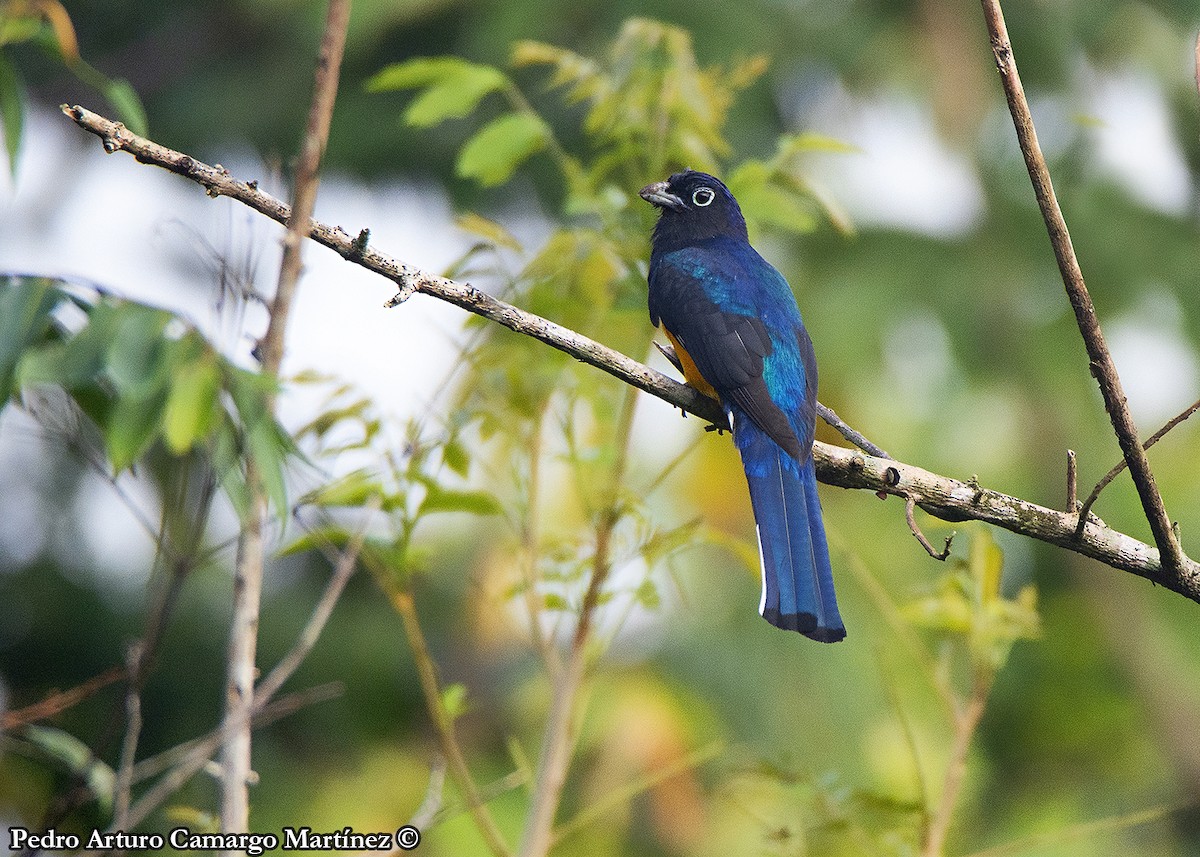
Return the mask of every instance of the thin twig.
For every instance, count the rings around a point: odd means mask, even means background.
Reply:
[[[553,845],[553,826],[576,742],[578,730],[578,698],[586,670],[595,613],[612,566],[611,545],[613,534],[620,519],[618,500],[625,475],[637,397],[631,387],[626,388],[615,430],[616,457],[611,470],[605,499],[599,512],[591,573],[565,666],[555,679],[550,711],[545,725],[532,796],[520,850],[521,857],[543,857]]]
[[[1074,450],[1068,449],[1066,454],[1067,458],[1067,468],[1066,511],[1069,513],[1075,513],[1079,510],[1078,497],[1077,456]]]
[[[4,712],[0,725],[0,732],[9,733],[29,724],[56,716],[82,702],[109,685],[122,681],[128,676],[128,669],[124,666],[111,668],[67,690],[54,693],[44,699],[19,709]]]
[[[910,531],[930,556],[938,561],[944,561],[949,557],[952,541],[956,533],[953,532],[945,538],[944,546],[941,551],[937,551],[928,540],[916,522],[914,512],[916,500],[912,495],[906,496],[905,515]]]
[[[344,693],[344,684],[340,681],[333,681],[288,694],[260,706],[256,704],[252,723],[257,730],[309,706],[336,698]],[[176,745],[137,763],[133,771],[133,783],[140,783],[159,775],[181,763],[201,742],[220,733],[220,726],[202,737]]]
[[[439,739],[439,743],[459,791],[463,794],[476,825],[492,853],[497,857],[509,857],[511,852],[473,778],[455,733],[453,720],[444,705],[441,686],[436,674],[436,668],[417,614],[412,594],[396,587],[390,587],[388,593],[390,600],[401,617],[410,645],[429,713]]]
[[[1114,568],[1136,574],[1200,603],[1200,564],[1186,557],[1181,571],[1164,572],[1157,549],[1090,519],[1077,538],[1077,517],[906,464],[817,442],[813,450],[819,479],[827,484],[881,493],[914,495],[921,508],[947,521],[979,520],[1092,557]],[[574,331],[499,300],[473,286],[431,275],[362,245],[342,229],[313,220],[309,237],[357,264],[383,276],[411,293],[422,292],[543,342],[687,412],[718,425],[726,423],[718,403],[698,391]],[[287,222],[289,207],[260,190],[256,186],[130,132],[124,126],[78,106],[63,106],[64,113],[86,130],[102,138],[107,151],[127,151],[143,162],[157,165],[197,182],[213,196],[228,196],[279,222]]]
[[[1081,531],[1084,524],[1087,520],[1091,509],[1101,493],[1127,466],[1127,462],[1123,458],[1099,481],[1082,505],[1078,510],[1079,520],[1078,531]],[[1148,438],[1144,445],[1147,450],[1176,426],[1187,419],[1200,409],[1200,400],[1198,400],[1167,422],[1164,426]]]
[[[122,744],[120,759],[114,790],[114,824],[121,830],[129,829],[128,818],[132,785],[132,773],[136,758],[137,746],[142,726],[140,683],[134,679],[127,683],[125,707],[126,711],[126,731]],[[136,676],[141,672],[142,648],[141,643],[135,643],[129,647],[127,655],[127,668],[131,676]]]
[[[954,720],[951,755],[945,776],[941,798],[930,819],[924,835],[922,857],[943,857],[946,839],[958,800],[966,771],[968,755],[975,732],[984,712],[991,683],[990,675],[977,670],[972,683],[971,693],[965,704]]]
[[[1020,145],[1067,293],[1089,356],[1091,372],[1097,381],[1116,436],[1136,487],[1165,571],[1173,575],[1181,574],[1185,565],[1185,557],[1171,525],[1126,400],[1117,370],[1107,347],[1060,208],[1054,192],[1049,171],[1039,145],[1033,121],[1020,79],[999,0],[981,0],[994,55]]]
[[[227,731],[234,725],[226,722],[208,735],[188,744],[186,753],[167,769],[167,773],[130,808],[127,819],[128,829],[135,828],[206,765],[226,741]],[[252,725],[262,725],[305,706],[331,698],[330,689],[337,688],[340,693],[341,684],[335,682],[282,698],[275,705],[267,706],[265,699],[261,708],[256,704],[252,716]],[[133,776],[138,780],[140,763]],[[107,832],[122,829],[112,825]]]
[[[251,487],[250,514],[240,533],[234,581],[234,609],[231,623],[225,715],[230,727],[223,755],[221,831],[238,834],[249,830],[249,783],[251,772],[251,710],[253,705],[257,638],[265,548],[262,529],[266,511],[266,492],[256,472],[250,472],[247,480]],[[316,199],[320,162],[328,137],[349,20],[350,0],[330,0],[315,75],[314,91],[301,152],[296,164],[292,216],[289,220],[276,292],[270,310],[267,330],[257,349],[265,375],[277,376],[283,359],[286,327],[302,266],[303,241]]]
[[[254,690],[255,698],[271,699],[312,651],[346,585],[354,573],[366,536],[370,517],[380,508],[382,499],[376,494],[366,503],[363,523],[339,557],[329,580],[308,621],[291,648]]]
[[[419,830],[424,830],[429,827],[435,816],[442,806],[447,764],[444,756],[437,754],[431,763],[429,781],[424,799],[408,823]]]

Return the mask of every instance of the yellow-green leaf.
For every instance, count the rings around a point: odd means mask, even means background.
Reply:
[[[464,178],[474,179],[484,186],[494,186],[505,182],[522,162],[545,147],[549,139],[549,129],[539,117],[525,113],[508,113],[490,122],[466,142],[460,153],[456,167],[457,174]]]
[[[221,375],[215,355],[209,354],[199,360],[193,361],[183,367],[175,376],[172,382],[163,419],[163,429],[164,439],[169,450],[178,455],[185,453],[210,432],[217,414]]]
[[[496,222],[481,216],[472,211],[462,215],[456,220],[456,224],[459,228],[485,239],[491,244],[520,252],[523,248],[519,241],[506,229]]]
[[[508,81],[503,73],[490,66],[464,64],[452,70],[426,88],[409,106],[404,115],[406,124],[418,127],[430,127],[450,118],[461,118],[471,113],[486,95],[504,87]]]

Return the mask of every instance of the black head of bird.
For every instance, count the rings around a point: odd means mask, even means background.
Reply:
[[[659,208],[661,213],[652,238],[656,250],[664,251],[675,247],[686,246],[717,237],[747,239],[746,223],[737,202],[726,186],[715,177],[699,171],[687,170],[675,174],[666,180],[647,185],[639,192],[642,198]]]

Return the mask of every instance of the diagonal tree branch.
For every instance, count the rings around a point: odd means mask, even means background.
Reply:
[[[978,520],[1091,557],[1114,568],[1141,576],[1200,603],[1200,564],[1184,556],[1179,567],[1164,569],[1157,549],[1116,530],[1091,521],[1076,535],[1077,514],[1055,510],[984,488],[974,480],[964,482],[900,462],[818,442],[813,447],[819,479],[831,485],[911,497],[928,512],[947,521]],[[312,220],[309,237],[346,258],[398,284],[401,299],[418,292],[443,300],[541,341],[686,411],[720,425],[725,418],[716,401],[618,352],[566,328],[490,296],[475,287],[435,276],[404,264],[369,247],[365,231],[356,239],[342,229]],[[256,183],[236,180],[226,170],[213,167],[129,132],[124,126],[78,106],[63,106],[63,111],[79,125],[102,139],[107,152],[126,151],[142,162],[166,168],[202,185],[211,196],[229,196],[280,223],[288,221],[289,206],[259,190]]]
[[[1170,522],[1125,397],[1117,370],[1109,352],[1078,262],[1065,221],[1055,195],[1048,168],[1038,142],[1036,131],[1020,79],[999,0],[981,0],[996,64],[1010,109],[1020,146],[1049,235],[1061,275],[1089,356],[1091,371],[1097,381],[1116,436],[1136,487],[1151,530],[1166,568],[1172,572],[1181,571],[1186,559]]]

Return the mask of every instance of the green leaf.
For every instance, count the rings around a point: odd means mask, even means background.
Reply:
[[[452,683],[443,689],[441,695],[441,706],[452,723],[467,711],[467,687],[461,683]]]
[[[290,556],[314,550],[329,548],[344,549],[351,539],[351,534],[346,528],[334,525],[313,528],[278,552],[280,556]]]
[[[250,499],[248,486],[241,466],[236,429],[229,416],[222,418],[222,424],[217,432],[210,453],[214,471],[239,520],[245,520],[249,513]]]
[[[848,154],[862,152],[860,148],[836,138],[811,132],[805,132],[798,134],[782,136],[777,145],[775,160],[781,164],[787,159],[799,154],[812,152],[840,154]]]
[[[208,353],[200,359],[189,363],[175,373],[168,398],[163,419],[163,429],[164,439],[169,450],[176,455],[184,454],[210,433],[218,413],[221,384],[221,371],[214,354]]]
[[[796,191],[769,165],[760,161],[752,160],[739,165],[729,176],[728,186],[737,199],[748,220],[761,225],[768,225],[799,233],[811,232],[817,226],[816,207],[812,201]]]
[[[381,92],[402,90],[425,87],[474,65],[458,57],[438,56],[440,57],[419,57],[390,65],[378,72],[364,84],[368,92]]]
[[[89,747],[73,735],[57,728],[34,725],[24,727],[23,736],[48,759],[59,765],[71,774],[84,781],[104,812],[111,811],[115,785],[115,774],[112,768],[96,758]]]
[[[418,511],[418,515],[440,512],[465,512],[478,515],[491,515],[501,513],[502,507],[493,495],[484,491],[446,489],[433,482],[427,485],[427,492]]]
[[[265,419],[251,427],[247,436],[248,451],[267,495],[281,518],[286,518],[288,511],[287,491],[284,476],[284,465],[292,447],[290,440],[282,431],[273,420]]]
[[[465,447],[457,438],[452,438],[445,443],[442,450],[444,463],[455,473],[463,477],[467,475],[470,464],[470,459]]]
[[[345,507],[362,507],[371,497],[383,494],[382,486],[369,470],[364,468],[353,471],[327,485],[310,492],[303,497],[300,502],[328,507],[332,506]]]
[[[248,430],[265,419],[270,419],[269,410],[270,397],[278,385],[271,376],[242,369],[236,368],[227,376],[228,389],[236,407],[240,421]]]
[[[10,171],[15,181],[17,164],[22,134],[24,113],[18,77],[14,68],[4,55],[0,53],[0,122],[3,126],[5,145]]]
[[[656,610],[660,608],[661,604],[661,597],[656,585],[649,579],[645,579],[639,586],[634,594],[637,601],[643,606],[651,610]]]
[[[143,136],[148,135],[148,121],[145,109],[138,95],[129,82],[123,79],[115,79],[107,82],[103,89],[104,96],[114,108],[123,123],[135,134]]]
[[[483,238],[492,245],[503,247],[519,252],[523,249],[521,244],[509,231],[499,224],[472,212],[469,212],[457,218],[456,224],[459,228]]]
[[[539,117],[524,113],[510,113],[499,117],[486,125],[467,141],[460,153],[455,170],[460,177],[474,179],[485,187],[496,186],[508,180],[519,165],[546,146],[550,136],[548,128]]]
[[[417,127],[430,127],[450,118],[462,118],[471,113],[485,96],[504,87],[508,82],[507,77],[495,67],[465,64],[446,74],[435,83],[427,87],[409,106],[404,115],[405,123]]]
[[[125,395],[116,399],[107,426],[102,427],[109,457],[115,471],[121,471],[129,467],[145,453],[161,432],[163,409],[166,403],[167,392],[165,386],[144,395]]]
[[[108,354],[107,374],[121,396],[145,397],[158,386],[169,371],[166,358],[164,331],[171,317],[163,311],[131,303],[122,305],[118,329]]]
[[[13,391],[14,377],[18,362],[28,347],[44,337],[50,326],[50,314],[60,296],[60,292],[50,287],[47,281],[38,279],[21,279],[14,284],[0,288],[0,406],[7,402]]]

